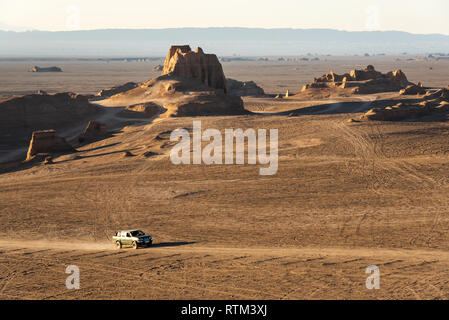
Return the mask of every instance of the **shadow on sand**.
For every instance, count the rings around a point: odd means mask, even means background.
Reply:
[[[176,247],[189,245],[196,244],[196,242],[168,242],[164,243],[159,243],[153,244],[152,248],[159,248]]]
[[[124,154],[127,152],[131,152],[139,148],[126,149],[108,152],[92,155],[81,155],[83,153],[96,150],[100,150],[112,146],[118,145],[121,143],[115,143],[109,145],[96,148],[93,148],[89,150],[78,151],[73,154],[73,158],[57,161],[58,157],[70,154],[58,154],[54,155],[55,162],[48,166],[54,165],[61,164],[78,160],[101,157],[110,155],[119,154]],[[29,169],[34,167],[43,165],[43,162],[33,162],[16,161],[7,163],[0,164],[0,174],[7,173],[17,172]]]
[[[387,100],[361,101],[341,102],[317,105],[303,108],[286,111],[282,112],[272,113],[262,113],[262,115],[290,116],[311,115],[323,115],[340,114],[363,113],[368,111],[373,108],[382,107],[393,106],[401,102],[405,102],[404,100],[396,99],[389,99]],[[422,101],[415,99],[406,100],[407,103],[416,103]],[[253,113],[256,114],[261,114],[259,113]]]

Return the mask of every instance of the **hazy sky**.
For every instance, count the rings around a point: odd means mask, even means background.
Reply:
[[[449,0],[441,0],[306,0],[167,0],[52,0],[0,0],[0,28],[10,27],[24,27],[42,30],[67,30],[117,28],[163,28],[186,27],[215,27],[230,26],[274,28],[278,27],[295,28],[328,28],[344,30],[396,30],[417,33],[436,33],[449,34],[449,24],[446,19],[449,8]]]

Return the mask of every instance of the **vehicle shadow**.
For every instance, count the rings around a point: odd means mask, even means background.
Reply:
[[[164,243],[157,243],[152,245],[152,248],[157,248],[174,247],[185,246],[187,245],[196,244],[196,242],[168,242]]]

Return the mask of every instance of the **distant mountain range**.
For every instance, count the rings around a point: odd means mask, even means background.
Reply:
[[[200,46],[207,52],[215,53],[221,56],[239,55],[244,56],[265,56],[318,54],[322,55],[331,54],[335,55],[372,54],[401,54],[405,52],[410,54],[449,53],[449,35],[433,34],[425,35],[394,31],[378,32],[351,32],[326,29],[271,29],[249,28],[176,28],[172,29],[113,29],[82,31],[63,31],[59,32],[37,31],[18,32],[6,31],[0,31],[0,57],[89,57],[140,56],[149,57],[164,56],[171,44],[189,44],[193,47]]]
[[[32,28],[17,26],[13,26],[3,23],[0,20],[0,31],[8,31],[21,32],[30,31],[34,30]]]

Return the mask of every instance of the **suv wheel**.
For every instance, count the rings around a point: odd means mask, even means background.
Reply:
[[[121,249],[122,247],[122,243],[120,241],[116,241],[116,247],[117,249]]]
[[[136,241],[133,241],[132,245],[133,249],[138,249],[138,246]]]

